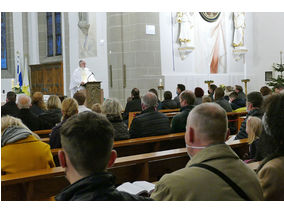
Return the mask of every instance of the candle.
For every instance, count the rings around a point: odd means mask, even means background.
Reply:
[[[11,83],[13,89],[14,86],[14,79],[11,79]]]
[[[282,66],[282,51],[280,51],[280,63]]]
[[[244,55],[244,79],[247,79],[247,70],[245,57]]]
[[[159,86],[162,86],[162,79],[159,79]]]

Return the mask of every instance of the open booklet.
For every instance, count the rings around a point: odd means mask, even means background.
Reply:
[[[138,195],[150,195],[153,191],[155,187],[155,185],[146,181],[136,181],[132,183],[128,182],[126,182],[117,187],[117,190],[127,192],[131,194]]]

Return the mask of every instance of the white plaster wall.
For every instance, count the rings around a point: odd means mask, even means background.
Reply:
[[[29,65],[32,65],[39,64],[39,48],[38,29],[38,13],[36,12],[28,12],[28,36],[29,54]]]
[[[207,85],[203,82],[209,79],[214,80],[214,84],[218,85],[222,84],[229,85],[233,85],[238,84],[243,85],[240,80],[244,79],[244,65],[242,60],[237,62],[234,60],[232,52],[233,48],[232,46],[233,32],[233,13],[226,12],[225,14],[225,34],[227,58],[227,73],[223,74],[198,74],[198,68],[195,63],[195,52],[193,51],[185,60],[181,60],[178,50],[179,44],[177,43],[178,29],[178,25],[175,20],[176,18],[176,13],[160,13],[161,56],[162,70],[162,74],[165,79],[165,90],[169,90],[175,93],[177,83],[181,83],[185,84],[187,89],[193,90],[196,86],[202,87],[207,92]],[[252,13],[246,13],[246,23],[247,27],[245,31],[245,46],[249,51],[246,56],[247,76],[249,79],[252,74],[253,66],[253,24]],[[204,21],[197,12],[195,15],[195,24],[199,24]],[[255,89],[249,85],[248,90],[249,90]]]
[[[97,81],[102,81],[101,87],[104,91],[104,98],[108,98],[109,94],[108,85],[108,77],[107,54],[107,47],[106,14],[105,12],[93,13],[96,15],[97,39],[97,56],[93,57],[85,58],[87,65],[87,67],[91,69],[94,73]],[[74,70],[78,67],[79,57],[79,29],[77,25],[78,21],[78,13],[73,12],[69,14],[69,22],[70,54],[70,77]],[[69,88],[66,89],[69,90]]]
[[[284,53],[284,28],[282,27],[284,22],[284,12],[279,13],[277,12],[270,13],[253,13],[253,24],[254,22],[253,31],[254,34],[253,39],[254,44],[253,65],[253,79],[255,83],[255,88],[260,89],[265,83],[265,71],[271,71],[273,62],[280,63],[280,53],[281,49]]]

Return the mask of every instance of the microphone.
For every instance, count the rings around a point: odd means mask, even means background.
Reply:
[[[88,83],[89,81],[89,77],[93,75],[95,79],[95,73],[94,75],[93,71],[88,70],[92,73],[88,76],[87,81]]]

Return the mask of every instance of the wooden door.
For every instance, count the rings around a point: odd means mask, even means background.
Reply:
[[[53,63],[35,65],[30,65],[31,71],[31,91],[32,95],[35,92],[39,91],[43,93],[45,95],[54,95],[63,96],[64,94],[63,72],[63,63],[61,62],[57,62]]]

